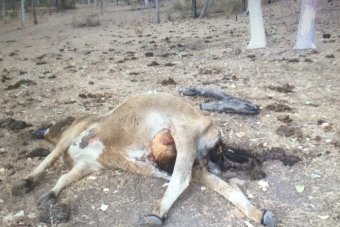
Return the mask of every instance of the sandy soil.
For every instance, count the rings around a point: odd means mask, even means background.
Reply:
[[[16,23],[0,24],[0,71],[1,75],[0,92],[0,121],[11,117],[33,125],[21,130],[11,130],[2,122],[0,132],[0,217],[5,225],[38,226],[36,202],[41,195],[52,188],[59,176],[67,171],[61,161],[49,169],[42,184],[23,197],[12,197],[10,191],[12,183],[24,176],[42,160],[37,157],[27,157],[34,148],[52,148],[45,142],[32,138],[31,131],[56,120],[85,112],[105,113],[130,95],[155,90],[178,95],[177,88],[194,85],[198,86],[220,88],[230,94],[250,100],[262,106],[262,113],[256,116],[243,116],[230,114],[206,113],[220,125],[225,141],[242,147],[251,148],[256,152],[273,147],[279,147],[302,158],[301,162],[292,167],[287,167],[276,161],[266,162],[264,167],[269,185],[267,191],[262,191],[257,181],[247,181],[243,188],[255,205],[274,212],[280,226],[339,226],[340,202],[339,142],[340,70],[340,4],[335,0],[333,7],[322,3],[317,14],[317,51],[293,51],[299,6],[291,1],[284,1],[263,7],[268,38],[268,48],[259,50],[245,50],[249,37],[248,18],[241,15],[237,18],[211,14],[208,18],[201,20],[182,18],[180,13],[172,13],[168,4],[162,6],[162,24],[153,24],[154,17],[152,9],[137,11],[135,6],[106,5],[100,26],[79,28],[71,26],[83,15],[98,12],[94,7],[80,6],[77,10],[39,17],[39,26],[28,25],[20,29]],[[70,221],[59,226],[137,226],[142,217],[150,211],[165,190],[163,180],[146,178],[117,170],[102,172],[86,178],[61,192],[60,201],[69,204],[72,210]],[[214,192],[199,185],[191,185],[172,208],[165,226],[248,226],[249,222],[240,211]],[[194,107],[205,100],[199,98],[181,97]],[[275,112],[269,104],[284,104],[292,109]],[[292,92],[284,93],[274,87],[287,84],[294,86]],[[289,136],[283,127],[277,131],[281,125],[295,128]],[[24,215],[11,220],[10,216],[24,210]],[[178,84],[161,84],[170,77]],[[295,185],[304,185],[304,191],[298,194]],[[292,120],[291,124],[282,122],[286,115]],[[99,210],[102,204],[109,205],[106,211]],[[323,34],[331,34],[331,38],[323,38]],[[14,86],[18,81],[22,81],[19,87]]]

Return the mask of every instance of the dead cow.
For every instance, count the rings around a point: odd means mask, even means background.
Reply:
[[[41,197],[38,203],[41,207],[56,203],[60,191],[69,185],[94,172],[107,168],[120,168],[130,172],[147,176],[163,178],[170,181],[164,195],[150,214],[145,217],[143,221],[145,225],[161,225],[166,217],[169,210],[175,201],[188,186],[191,181],[203,184],[219,193],[240,209],[249,218],[266,226],[275,226],[275,222],[271,212],[260,210],[253,206],[238,187],[230,185],[212,172],[208,167],[210,152],[216,152],[221,143],[221,138],[219,129],[209,118],[197,112],[191,107],[177,98],[167,94],[160,93],[156,94],[144,94],[132,97],[107,114],[103,115],[91,115],[75,119],[70,118],[51,127],[45,134],[45,138],[56,145],[53,151],[44,159],[42,163],[27,176],[13,187],[13,194],[22,194],[31,191],[38,182],[44,171],[62,156],[66,164],[71,167],[70,171],[60,177],[53,189]]]

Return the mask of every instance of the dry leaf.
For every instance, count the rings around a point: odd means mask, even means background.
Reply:
[[[295,185],[295,188],[298,193],[300,193],[304,192],[305,186],[303,185]]]

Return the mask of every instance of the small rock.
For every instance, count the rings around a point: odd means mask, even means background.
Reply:
[[[311,178],[316,179],[317,178],[321,178],[321,175],[314,173],[312,173],[311,176]]]
[[[89,180],[96,180],[98,178],[95,176],[90,176],[86,178]]]
[[[108,207],[108,205],[104,204],[103,203],[99,209],[102,211],[106,211]]]

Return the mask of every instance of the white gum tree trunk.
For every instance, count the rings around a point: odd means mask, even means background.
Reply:
[[[149,7],[149,0],[144,0],[144,7],[147,8]]]
[[[248,3],[249,14],[250,22],[250,30],[251,38],[247,47],[249,49],[262,48],[266,47],[266,39],[264,25],[262,12],[261,5],[261,0],[249,0]]]
[[[300,17],[295,47],[293,48],[298,49],[305,49],[316,48],[315,41],[315,24],[316,12],[317,0],[302,0],[301,6]]]
[[[21,23],[24,24],[25,24],[25,0],[21,0],[21,17],[20,15]]]

